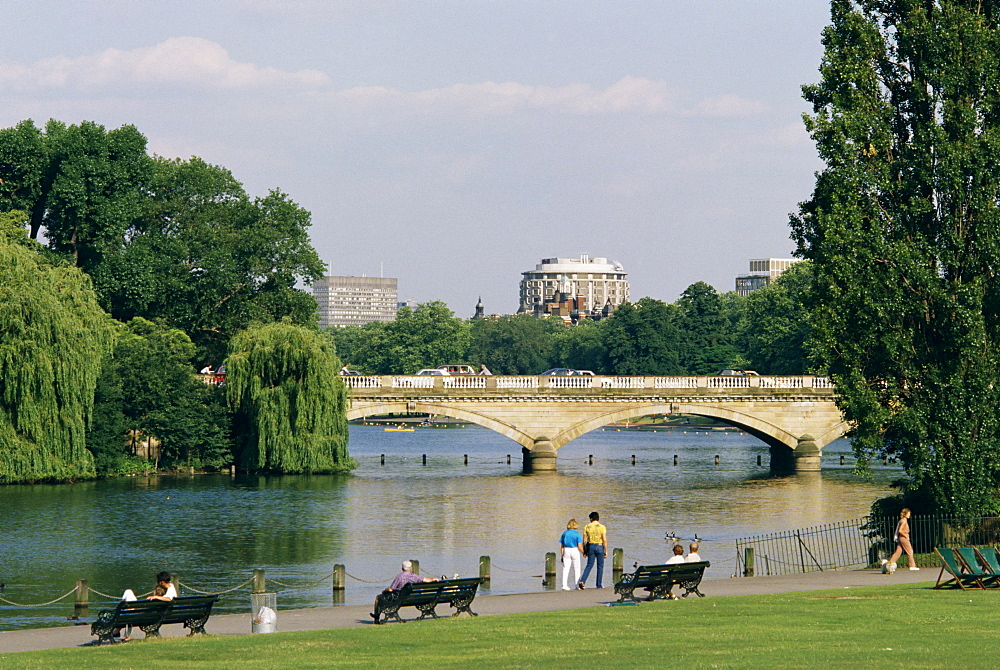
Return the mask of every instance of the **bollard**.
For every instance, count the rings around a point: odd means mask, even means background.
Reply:
[[[631,462],[632,466],[635,466],[636,464],[636,456],[633,454],[631,457]]]
[[[427,462],[427,459],[426,454],[423,454],[422,457],[422,465],[426,466]]]
[[[616,582],[620,581],[623,571],[624,556],[622,548],[613,548],[612,557],[613,579]]]
[[[254,569],[253,574],[252,593],[266,593],[266,586],[265,569]]]
[[[510,465],[511,463],[511,456],[508,454],[506,457],[507,464]]]
[[[85,616],[89,603],[89,592],[88,581],[85,579],[76,579],[76,590],[74,608],[76,615],[84,614]]]
[[[381,456],[381,462],[380,464],[384,466],[385,464],[385,456],[383,453]]]
[[[593,465],[593,455],[589,455],[588,459],[588,463],[589,465]]]
[[[491,576],[491,569],[490,558],[488,555],[480,556],[479,565],[479,575],[484,581],[484,585],[489,583]]]
[[[842,454],[840,457],[840,465],[844,465],[845,463],[844,457]]]
[[[418,559],[410,559],[412,564],[412,572],[415,576],[420,574],[420,565]]]
[[[545,555],[545,567],[543,584],[547,586],[554,586],[556,579],[556,556],[555,552],[547,552]]]
[[[466,453],[464,456],[463,454],[464,465],[468,466],[468,456]]]
[[[754,577],[754,547],[746,547],[744,555],[744,577]]]
[[[674,455],[673,460],[673,465],[677,467],[679,459],[678,455]]]
[[[342,564],[334,564],[332,587],[335,594],[338,591],[342,592],[346,589],[345,574],[345,566]]]
[[[757,457],[757,465],[758,467],[762,465],[762,459],[761,455],[758,454]]]
[[[721,456],[717,455],[715,457],[715,466],[719,466],[720,462],[720,457]]]

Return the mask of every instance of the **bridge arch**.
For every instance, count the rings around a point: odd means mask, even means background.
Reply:
[[[423,402],[383,402],[379,403],[367,403],[362,407],[354,407],[347,410],[347,420],[363,418],[367,416],[390,414],[415,413],[441,415],[481,426],[503,435],[515,441],[525,449],[531,450],[536,442],[535,437],[506,423],[482,414],[452,406]]]

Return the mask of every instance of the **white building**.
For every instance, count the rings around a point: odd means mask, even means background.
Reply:
[[[397,311],[397,278],[387,278],[339,276],[327,276],[315,282],[312,287],[312,293],[318,304],[319,323],[320,327],[330,327],[359,326],[375,321],[390,322],[395,320]]]
[[[738,295],[745,296],[752,292],[768,285],[775,280],[794,263],[799,262],[799,259],[765,258],[767,259],[753,259],[749,260],[750,274],[737,276],[735,282],[735,290]]]
[[[626,278],[627,274],[619,261],[610,262],[605,258],[594,258],[582,254],[579,258],[545,258],[533,270],[524,272],[520,284],[520,304],[518,312],[535,314],[558,313],[558,305],[572,304],[572,309],[582,317],[600,313],[608,304],[612,310],[629,299],[629,284]]]

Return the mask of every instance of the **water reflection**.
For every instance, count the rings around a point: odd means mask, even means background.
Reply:
[[[0,504],[6,513],[0,535],[0,580],[8,585],[0,595],[21,602],[41,602],[66,592],[81,577],[103,593],[118,594],[126,587],[147,589],[157,569],[171,569],[185,583],[208,591],[225,590],[248,578],[253,568],[265,568],[269,577],[292,585],[311,582],[331,573],[336,562],[345,564],[349,577],[343,602],[366,603],[394,576],[402,559],[418,558],[424,574],[477,575],[479,555],[492,557],[491,593],[539,590],[546,552],[556,550],[556,539],[570,517],[583,521],[591,510],[600,510],[613,546],[625,549],[626,563],[663,561],[669,552],[664,533],[704,538],[701,554],[713,563],[709,577],[729,576],[736,568],[734,538],[852,518],[865,514],[874,498],[885,494],[899,470],[884,469],[874,482],[859,482],[838,459],[850,449],[843,441],[825,449],[824,472],[772,477],[767,470],[768,448],[752,437],[733,433],[655,433],[594,431],[560,450],[559,472],[522,476],[518,444],[480,428],[387,433],[376,427],[353,426],[350,450],[361,466],[350,476],[233,477],[223,476],[135,478],[60,486],[0,486]],[[65,623],[72,603],[37,609],[0,607],[0,629]],[[329,580],[313,586],[279,590],[279,607],[327,605],[334,601]],[[246,590],[225,597],[219,611],[249,611]]]

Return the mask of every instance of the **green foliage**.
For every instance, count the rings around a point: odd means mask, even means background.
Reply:
[[[994,512],[1000,471],[1000,346],[1000,206],[1000,27],[1000,5],[994,2],[943,0],[937,2],[833,1],[833,23],[825,32],[821,83],[802,88],[815,113],[805,121],[827,166],[818,176],[813,195],[791,222],[801,255],[814,261],[814,326],[819,354],[836,382],[846,417],[856,425],[853,444],[861,460],[882,454],[899,454],[909,476],[908,489],[926,495],[938,512],[961,517]]]
[[[678,307],[650,298],[644,298],[634,304],[626,303],[620,306],[602,326],[605,362],[602,368],[612,374],[629,375],[660,375],[683,374],[684,369],[680,361],[680,334],[677,324],[679,313]]]
[[[465,359],[477,366],[484,363],[495,374],[531,375],[540,373],[549,367],[553,354],[552,350],[556,336],[568,329],[559,318],[537,318],[531,315],[520,314],[492,319],[479,319],[471,322],[471,342]]]
[[[338,372],[340,363],[328,341],[316,332],[287,322],[252,326],[232,339],[228,358],[227,389],[230,404],[236,415],[235,423],[239,444],[239,467],[254,472],[297,473],[341,472],[356,467],[347,451],[348,430],[346,419],[347,392]]]
[[[767,286],[751,293],[743,299],[736,328],[738,349],[748,357],[748,367],[771,374],[782,375],[803,375],[809,368],[809,353],[808,342],[811,332],[811,319],[807,302],[812,282],[812,272],[811,263],[804,261],[793,265],[774,282]]]
[[[48,480],[63,480],[94,476],[93,460],[85,447],[85,438],[101,363],[112,343],[112,323],[97,303],[88,278],[77,269],[49,266],[24,246],[0,239],[0,483]]]
[[[569,328],[563,328],[555,334],[552,346],[553,357],[549,362],[549,367],[563,367],[590,370],[600,374],[605,372],[606,359],[604,352],[604,332],[609,320],[602,320],[597,322],[586,319]]]
[[[680,336],[680,360],[688,374],[701,375],[713,374],[722,368],[733,366],[739,354],[732,342],[733,332],[731,320],[723,310],[722,300],[713,287],[703,282],[698,282],[688,287],[677,302],[680,313],[676,321]]]

